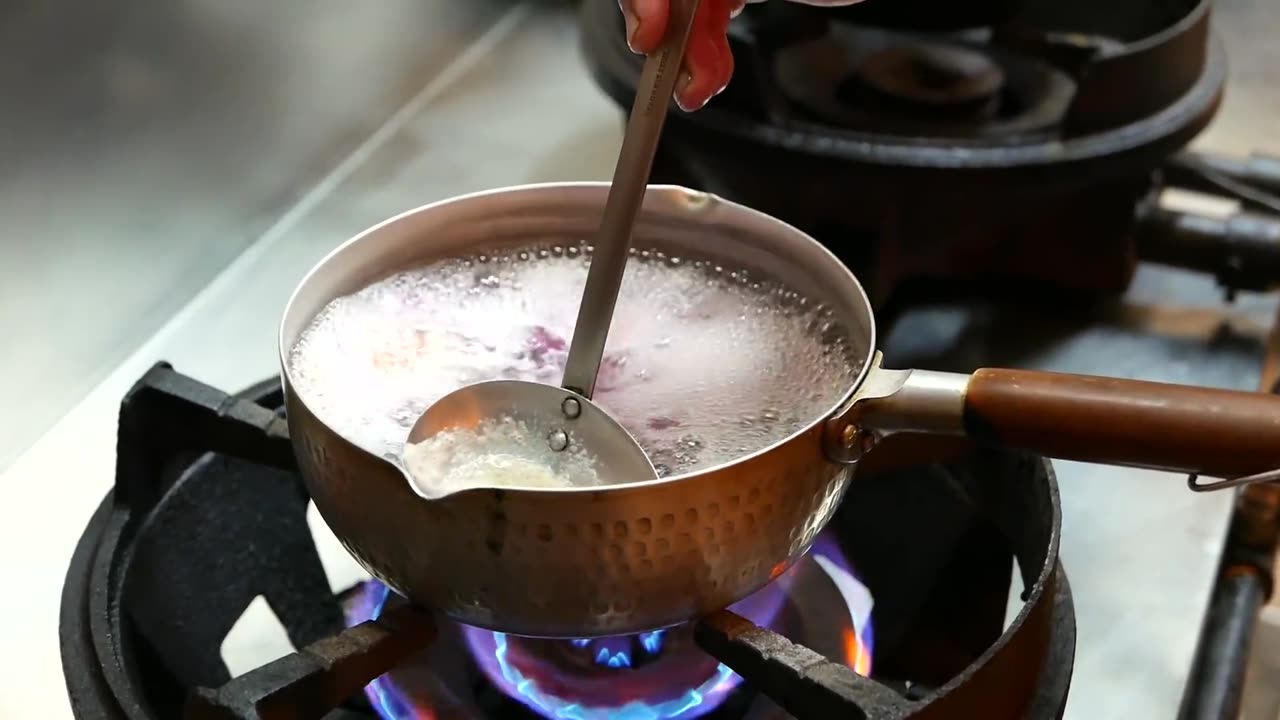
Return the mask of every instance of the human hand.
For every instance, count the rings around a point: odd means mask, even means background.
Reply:
[[[765,0],[701,0],[686,51],[682,75],[676,86],[675,97],[677,104],[686,111],[698,110],[728,85],[734,71],[734,63],[727,36],[729,21],[738,15],[748,2],[761,2]],[[657,50],[665,35],[670,11],[670,0],[618,0],[625,18],[628,42],[633,51],[644,55]],[[788,0],[797,3],[819,6],[838,6],[855,4],[862,0]]]

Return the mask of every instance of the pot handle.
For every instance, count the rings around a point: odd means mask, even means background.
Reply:
[[[1191,473],[1192,490],[1216,489],[1253,482],[1280,480],[1280,395],[1029,370],[981,369],[970,375],[916,371],[875,370],[867,380],[881,391],[855,402],[854,422],[865,438],[883,432],[906,431],[963,434],[977,442],[1018,448],[1061,459]],[[1195,479],[1200,475],[1229,479],[1219,483],[1199,484]]]
[[[1001,443],[1064,459],[1142,467],[1227,478],[1245,477],[1270,473],[1280,467],[1280,398],[1270,394],[1067,374],[1003,369],[985,369],[975,372],[968,382],[964,406],[965,431],[979,441]]]

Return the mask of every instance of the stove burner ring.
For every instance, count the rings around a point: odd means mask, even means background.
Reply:
[[[292,453],[271,431],[276,415],[262,411],[283,403],[277,378],[244,393],[257,403],[234,399],[158,363],[134,388],[121,405],[121,474],[77,543],[63,587],[59,630],[63,666],[75,715],[96,718],[207,716],[249,717],[268,704],[316,715],[333,709],[339,694],[318,691],[351,688],[387,672],[416,647],[437,659],[434,689],[450,699],[439,709],[441,717],[476,717],[489,705],[473,707],[467,663],[458,663],[457,627],[444,623],[434,643],[432,621],[421,613],[401,613],[387,621],[340,634],[343,605],[356,602],[354,596],[334,597],[307,523],[305,488],[290,468]],[[977,663],[968,665],[926,700],[909,702],[912,717],[1060,717],[1070,682],[1075,626],[1066,578],[1055,559],[1061,519],[1052,470],[1044,460],[992,451],[953,469],[933,467],[943,477],[978,485],[961,500],[948,483],[913,474],[918,481],[857,484],[849,498],[859,511],[834,524],[843,543],[875,548],[903,533],[901,518],[890,510],[909,500],[921,531],[942,521],[941,538],[969,522],[952,511],[973,498],[989,498],[1016,549],[1028,603]],[[744,672],[773,668],[759,689],[834,717],[883,707],[857,698],[872,685],[851,685],[824,672],[830,665],[795,665],[809,656],[783,652],[782,639],[764,630],[761,638],[721,637]],[[231,678],[221,653],[228,632],[254,597],[266,598],[298,652]],[[904,644],[899,678],[933,675],[937,656],[968,657],[968,625],[952,634],[950,608],[958,595],[949,591],[940,595],[941,610],[894,612],[894,602],[881,605],[887,627],[931,629],[930,618],[942,621],[942,633],[928,632],[942,651],[921,653]],[[912,597],[921,567],[896,553],[879,564],[885,594]],[[200,433],[164,447],[153,444],[155,427],[205,428],[204,438],[223,452],[204,452]],[[927,542],[913,558],[928,565],[953,555]],[[831,657],[822,647],[843,640],[834,633],[815,633],[810,651]],[[1004,587],[957,588],[964,600],[977,601]],[[1013,696],[1023,681],[1034,687],[1027,710]],[[982,568],[988,541],[964,544]],[[363,716],[354,705],[333,716]],[[902,702],[893,703],[889,716],[902,717]],[[260,547],[279,547],[281,553],[252,552]],[[993,559],[1008,569],[1003,552]]]
[[[791,104],[819,126],[835,131],[874,133],[882,137],[946,138],[951,142],[989,138],[1014,144],[1052,136],[1066,115],[1076,83],[1063,72],[1035,58],[996,47],[924,38],[870,29],[835,25],[823,36],[777,49],[771,62],[779,91]]]
[[[1004,71],[997,63],[980,53],[965,49],[931,44],[916,44],[891,47],[872,52],[853,70],[853,77],[867,88],[887,97],[926,107],[990,106],[1004,86],[1006,78]]]

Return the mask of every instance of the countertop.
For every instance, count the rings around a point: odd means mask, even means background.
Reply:
[[[14,581],[0,602],[7,620],[0,635],[0,718],[69,718],[56,634],[60,587],[74,543],[112,482],[116,407],[128,387],[158,359],[211,384],[234,390],[277,373],[274,336],[279,313],[294,285],[312,264],[342,240],[404,209],[469,191],[536,181],[608,179],[620,137],[622,114],[593,85],[577,53],[576,27],[570,11],[553,4],[494,0],[390,2],[357,12],[338,2],[258,4],[201,0],[170,4],[133,0],[114,10],[93,9],[70,28],[58,26],[57,3],[19,2],[0,9],[0,58],[26,53],[28,64],[0,63],[0,87],[25,100],[0,116],[0,154],[9,170],[0,181],[0,214],[23,240],[0,246],[0,330],[10,342],[0,353],[6,408],[0,415],[0,479],[9,497],[0,509],[3,567]],[[1229,495],[1195,496],[1169,475],[1057,463],[1066,511],[1062,552],[1076,598],[1080,635],[1068,718],[1172,717],[1176,710],[1228,517]],[[1247,388],[1256,385],[1261,343],[1275,306],[1269,298],[1247,297],[1229,307],[1203,277],[1143,267],[1125,302],[1090,326],[1062,327],[986,308],[923,307],[904,316],[887,343],[893,361],[943,369],[1000,363]],[[1225,0],[1217,22],[1234,57],[1226,107],[1197,146],[1236,153],[1258,148],[1280,154],[1280,85],[1264,76],[1277,62],[1275,10],[1262,0]],[[249,626],[223,649],[233,666],[262,662],[287,649]],[[319,522],[313,524],[335,587],[345,586],[359,572]],[[57,31],[90,44],[83,62],[59,61],[38,36]],[[54,78],[37,86],[26,81],[47,60]],[[72,126],[65,114],[88,112],[98,119]],[[248,626],[270,621],[259,607]]]

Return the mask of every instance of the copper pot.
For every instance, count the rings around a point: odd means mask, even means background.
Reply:
[[[636,230],[635,245],[759,269],[827,304],[847,327],[862,361],[856,379],[839,402],[786,440],[727,464],[654,481],[587,489],[472,489],[430,500],[419,495],[396,463],[361,449],[318,419],[292,387],[287,356],[306,326],[328,302],[400,270],[471,253],[477,248],[520,247],[553,237],[569,242],[590,239],[598,224],[607,185],[580,183],[518,187],[470,195],[423,207],[386,221],[342,245],[317,265],[298,286],[285,312],[279,340],[290,432],[304,479],[319,513],[363,567],[399,593],[467,624],[526,636],[589,637],[634,633],[665,627],[726,607],[764,586],[802,556],[829,520],[865,454],[891,437],[911,447],[932,436],[965,436],[1069,459],[1147,467],[1232,478],[1271,471],[1280,465],[1280,398],[1258,394],[1015,370],[981,370],[971,375],[882,369],[876,349],[876,328],[869,301],[853,274],[815,240],[779,220],[713,196],[677,187],[650,187]]]

